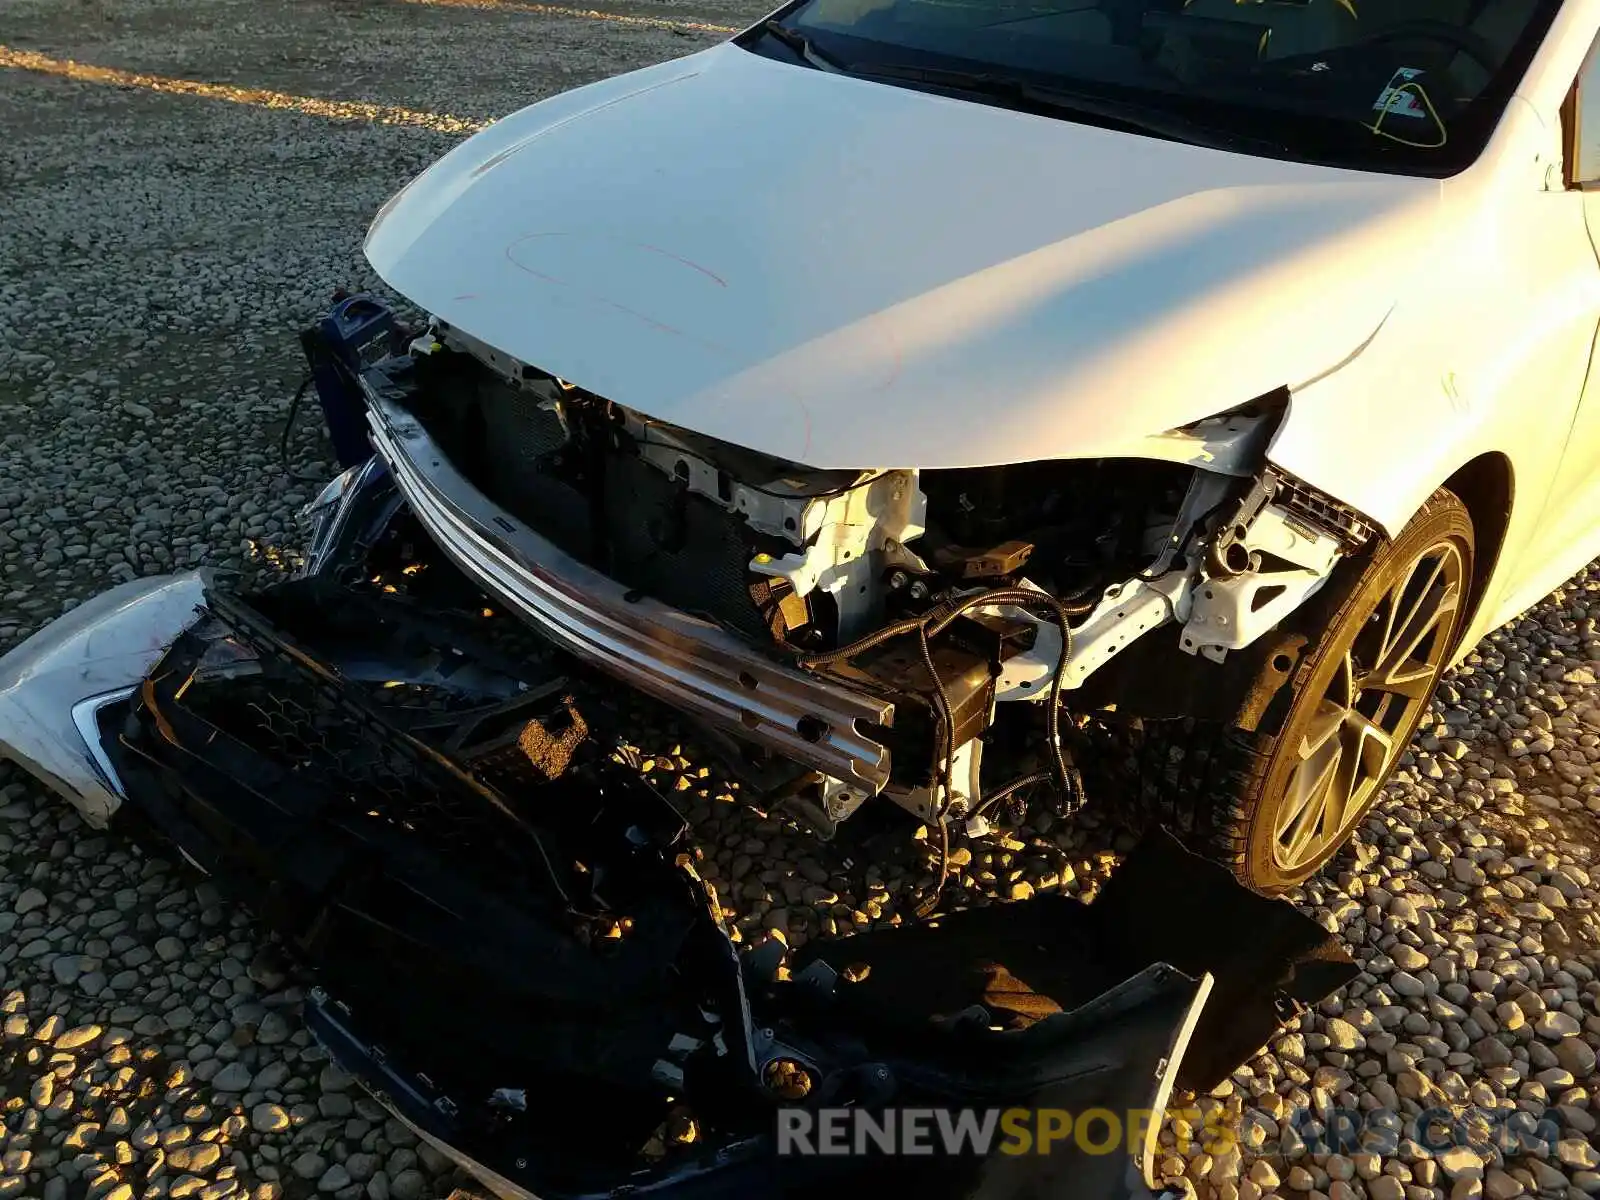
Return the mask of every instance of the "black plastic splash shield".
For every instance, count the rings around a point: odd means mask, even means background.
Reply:
[[[999,1149],[999,1137],[988,1154],[950,1153],[937,1144],[916,1155],[784,1153],[774,1132],[777,1109],[757,1096],[742,1099],[761,1118],[742,1136],[694,1148],[663,1163],[619,1162],[614,1176],[575,1177],[563,1155],[539,1155],[459,1111],[453,1097],[438,1090],[368,1039],[349,1007],[316,993],[306,1011],[307,1024],[321,1043],[372,1095],[500,1196],[552,1200],[602,1200],[624,1196],[655,1196],[677,1200],[799,1200],[825,1188],[842,1188],[849,1197],[883,1189],[928,1200],[1151,1200],[1156,1193],[1143,1181],[1133,1147],[1122,1141],[1085,1150],[1069,1137],[1045,1152],[1012,1153]],[[939,1048],[931,1044],[904,1081],[885,1065],[862,1059],[863,1072],[881,1080],[882,1096],[857,1107],[881,1120],[892,1110],[1016,1109],[1081,1115],[1094,1110],[1124,1116],[1159,1110],[1163,1095],[1157,1082],[1200,989],[1175,973],[1157,974],[1134,983],[1076,1022],[1040,1033],[1026,1053],[1035,1060],[1036,1083],[973,1091],[942,1081]]]

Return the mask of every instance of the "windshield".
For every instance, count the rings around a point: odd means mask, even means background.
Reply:
[[[1481,150],[1550,23],[1558,0],[1090,0],[807,0],[780,13],[756,39],[762,52],[810,64],[1046,113],[1221,145],[1219,138],[1185,138],[1179,126],[1135,119],[1157,111],[1194,127],[1250,139],[1238,148],[1311,161],[1406,173],[1449,174],[1469,164]],[[1134,119],[1117,120],[1117,105]]]

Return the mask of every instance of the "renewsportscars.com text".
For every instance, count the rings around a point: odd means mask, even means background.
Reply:
[[[1462,1113],[1436,1107],[1411,1116],[1386,1110],[1300,1109],[1280,1122],[1264,1122],[1252,1111],[1229,1120],[1221,1109],[1130,1110],[1118,1112],[1100,1106],[1076,1111],[1057,1108],[958,1109],[909,1107],[874,1111],[847,1107],[810,1110],[791,1108],[777,1112],[777,1148],[779,1155],[1021,1155],[1073,1151],[1096,1155],[1116,1152],[1139,1153],[1151,1128],[1170,1118],[1182,1118],[1178,1152],[1189,1157],[1197,1148],[1215,1156],[1235,1146],[1248,1155],[1293,1151],[1394,1154],[1405,1139],[1438,1154],[1453,1146],[1470,1146],[1481,1151],[1495,1147],[1505,1154],[1552,1152],[1561,1133],[1554,1123],[1524,1112],[1472,1109]],[[1269,1129],[1277,1138],[1257,1136]]]

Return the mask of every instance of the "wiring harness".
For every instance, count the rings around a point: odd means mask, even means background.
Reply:
[[[951,794],[955,721],[948,693],[932,659],[931,643],[960,616],[978,607],[1009,606],[1045,614],[1061,630],[1061,645],[1051,682],[1046,711],[1048,768],[1010,781],[986,798],[972,815],[976,816],[1034,784],[1050,782],[1070,812],[1077,809],[1082,792],[1062,745],[1060,692],[1072,645],[1071,618],[1091,612],[1094,602],[1075,596],[1065,600],[1033,589],[1007,586],[943,600],[924,613],[892,623],[843,647],[798,658],[800,667],[813,670],[854,658],[893,639],[914,635],[936,699],[935,712],[940,725],[942,751],[936,768],[942,804],[947,804]],[[918,916],[927,916],[938,906],[949,872],[949,822],[942,813],[938,825],[940,840],[940,870],[934,889],[918,907]]]

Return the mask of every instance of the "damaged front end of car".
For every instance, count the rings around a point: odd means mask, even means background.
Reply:
[[[1265,448],[1288,403],[1283,391],[1130,446],[1127,456],[972,468],[816,470],[655,420],[508,356],[449,324],[438,322],[359,372],[359,395],[376,453],[405,503],[458,567],[511,611],[577,657],[697,721],[727,746],[733,768],[827,836],[872,796],[885,796],[925,821],[987,828],[1001,801],[1043,783],[1066,809],[1078,803],[1069,726],[1074,716],[1112,709],[1143,716],[1137,692],[1186,673],[1213,696],[1258,673],[1216,667],[1282,626],[1376,531],[1364,518],[1266,463]]]
[[[625,760],[612,708],[586,704],[549,650],[460,576],[409,542],[412,531],[381,504],[356,512],[345,489],[343,523],[318,522],[327,570],[242,596],[195,574],[141,583],[39,633],[0,661],[0,746],[78,804],[97,791],[256,913],[313,978],[305,1020],[330,1053],[397,1116],[502,1197],[801,1195],[827,1184],[912,1186],[928,1197],[1148,1196],[1155,1184],[1156,1135],[1174,1087],[1209,1088],[1268,1040],[1277,1026],[1348,980],[1355,970],[1323,929],[1285,904],[1254,895],[1159,832],[1135,848],[1091,903],[1056,894],[810,943],[786,960],[780,941],[746,950],[730,936],[681,814]],[[1117,1129],[1066,1137],[1072,1118],[1112,1113]],[[937,1128],[970,1120],[978,1132],[940,1139]],[[1183,914],[1204,911],[1204,934]]]
[[[975,469],[816,471],[655,421],[512,359],[438,322],[416,336],[385,321],[365,352],[323,361],[330,425],[362,426],[372,445],[310,505],[311,533],[297,577],[246,595],[199,573],[128,583],[79,607],[0,659],[0,748],[98,825],[125,815],[257,913],[315,980],[305,1019],[329,1052],[401,1119],[503,1197],[798,1195],[835,1181],[914,1187],[929,1197],[1148,1196],[1156,1184],[1156,1136],[1174,1087],[1210,1089],[1297,1014],[1348,981],[1355,969],[1315,921],[1248,890],[1160,830],[1145,836],[1091,901],[1061,893],[924,917],[932,905],[851,937],[741,946],[682,813],[632,761],[626,711],[598,680],[617,679],[697,725],[764,806],[781,804],[826,836],[874,795],[887,797],[941,831],[982,835],[1001,801],[1041,784],[1072,800],[1071,715],[1187,704],[1163,655],[1213,691],[1231,656],[1261,644],[1373,531],[1359,518],[1262,463],[1281,395],[1150,440],[1127,457]],[[1064,1137],[1090,1111],[1116,1116],[1110,1131]]]
[[[977,754],[1003,701],[1042,693],[1114,655],[1137,630],[1193,614],[1186,527],[1223,503],[1233,476],[1173,467],[1169,513],[1142,515],[1094,554],[1048,538],[1051,466],[1007,480],[892,472],[824,481],[754,456],[739,460],[680,431],[653,429],[552,379],[516,389],[428,338],[425,353],[382,357],[364,376],[377,457],[351,467],[318,498],[300,577],[244,596],[199,573],[129,583],[73,611],[0,660],[0,748],[101,825],[121,812],[255,911],[315,979],[305,1019],[331,1053],[401,1119],[502,1196],[794,1196],[829,1183],[911,1185],[929,1197],[1140,1196],[1155,1188],[1156,1133],[1174,1087],[1210,1088],[1299,1011],[1344,983],[1354,970],[1321,928],[1285,904],[1253,895],[1158,831],[1139,844],[1092,903],[1054,894],[808,944],[786,960],[780,941],[745,950],[733,939],[680,812],[629,764],[615,707],[579,702],[569,652],[781,759],[817,788],[817,821],[832,822],[877,790],[937,819],[976,799]],[[1121,1142],[1065,1137],[1073,1114],[1116,1113]],[[615,522],[573,480],[603,479],[632,503]],[[588,563],[594,524],[609,524],[613,581]],[[1155,568],[1106,585],[1125,554],[1154,547]],[[992,1131],[987,1140],[908,1132],[966,1119]],[[1128,503],[1115,465],[1099,478],[1101,514]],[[1221,554],[1247,566],[1261,527],[1252,519]],[[1034,1124],[1026,1142],[995,1131],[994,1115],[1016,1109]],[[482,458],[497,443],[535,459],[532,476]],[[513,417],[451,397],[450,386],[505,397]],[[931,657],[939,683],[929,689],[912,655]],[[1020,494],[1040,507],[1006,524]],[[510,424],[485,438],[472,423],[497,418]],[[573,529],[556,525],[565,487]],[[1205,937],[1179,914],[1205,912]]]

